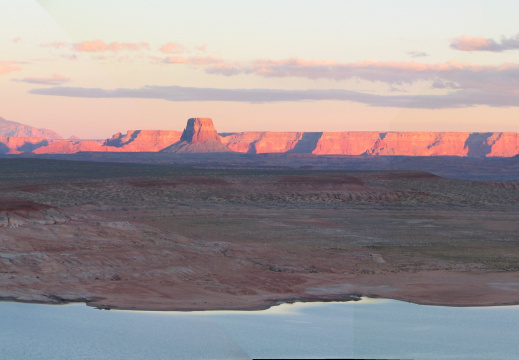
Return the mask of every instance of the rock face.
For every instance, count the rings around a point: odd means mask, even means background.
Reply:
[[[105,140],[56,139],[51,139],[32,137],[0,137],[0,154],[17,154],[24,153],[47,154],[53,153],[62,154],[81,152],[157,152],[180,140],[181,131],[155,130],[129,130],[126,134],[116,133],[111,139]]]
[[[105,147],[114,147],[123,149],[123,151],[132,152],[157,152],[171,145],[171,144],[179,141],[182,133],[180,131],[158,130],[130,130],[125,134],[117,133],[110,139],[105,141],[103,145]]]
[[[235,152],[250,153],[281,153],[285,152],[308,153],[319,155],[375,155],[420,156],[466,156],[489,157],[511,157],[519,154],[519,134],[510,132],[502,133],[436,132],[326,132],[319,133],[315,132],[304,133],[294,132],[285,133],[268,132],[245,132],[228,135],[222,138],[222,142]]]
[[[16,122],[10,121],[0,118],[0,137],[30,137],[50,139],[61,139],[62,137],[57,133],[51,130],[37,128],[21,124]]]
[[[183,132],[164,130],[130,130],[125,134],[118,133],[107,140],[88,140],[52,138],[59,135],[49,130],[37,129],[0,119],[0,154],[34,153],[38,154],[88,152],[164,152],[183,153],[234,152],[254,154],[271,153],[303,153],[319,155],[350,155],[437,156],[512,157],[519,154],[519,134],[512,132],[473,133],[469,132],[244,132],[218,135],[211,118],[190,118]],[[6,136],[13,133],[25,135],[40,134],[37,136]]]
[[[195,153],[218,152],[228,152],[233,151],[226,147],[222,142],[213,124],[212,118],[190,118],[187,123],[187,125],[181,136],[179,141],[162,150],[162,152],[185,153]]]
[[[187,125],[182,134],[180,141],[184,141],[190,143],[202,143],[208,140],[215,140],[220,141],[220,138],[214,126],[213,122],[211,118],[189,118],[187,124]]]

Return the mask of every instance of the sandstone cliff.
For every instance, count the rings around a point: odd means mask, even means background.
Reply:
[[[286,152],[309,153],[320,155],[383,155],[406,156],[467,156],[490,157],[510,157],[519,154],[519,134],[510,132],[502,133],[436,132],[326,132],[319,133],[315,132],[303,133],[297,132],[243,132],[222,137],[222,142],[235,152],[248,153],[279,153]]]
[[[320,155],[385,155],[408,156],[465,156],[488,157],[511,157],[519,154],[519,134],[512,132],[473,133],[469,132],[246,132],[226,134],[219,136],[210,118],[191,118],[183,132],[162,130],[130,130],[125,134],[118,133],[108,140],[54,139],[42,136],[30,137],[0,136],[0,154],[34,153],[39,154],[51,153],[100,152],[156,152],[160,151],[178,153],[233,152],[254,154],[271,153],[304,153]]]
[[[42,154],[59,153],[96,152],[157,152],[179,140],[181,135],[180,131],[150,130],[130,130],[125,134],[117,133],[111,139],[105,140],[51,139],[31,137],[0,137],[0,154],[12,154],[29,153]]]
[[[180,131],[158,130],[130,130],[125,134],[117,133],[110,139],[104,142],[103,146],[107,148],[112,147],[120,148],[124,151],[129,152],[157,152],[180,140],[182,134]]]
[[[187,123],[187,125],[182,134],[179,141],[174,143],[170,146],[162,150],[162,152],[185,153],[195,153],[218,152],[226,152],[233,151],[226,147],[222,142],[213,124],[212,118],[190,118]]]

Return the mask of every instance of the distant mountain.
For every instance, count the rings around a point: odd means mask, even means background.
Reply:
[[[62,139],[62,136],[55,132],[51,130],[45,129],[41,129],[34,127],[25,125],[15,122],[7,120],[0,118],[0,136],[5,137],[29,137],[51,139]]]

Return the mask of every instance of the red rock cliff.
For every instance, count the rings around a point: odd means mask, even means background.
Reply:
[[[212,119],[208,118],[190,118],[187,123],[187,125],[182,134],[179,141],[162,150],[162,152],[183,153],[198,153],[221,152],[230,152],[231,150],[221,142],[221,138],[214,127]]]
[[[412,156],[451,156],[510,157],[519,154],[519,135],[515,133],[479,133],[457,132],[334,132],[312,133],[243,132],[222,137],[222,141],[231,150],[244,153],[269,153],[290,152],[311,153],[319,155],[389,155]]]
[[[187,124],[187,125],[181,136],[180,141],[184,141],[190,143],[202,143],[208,140],[215,140],[220,142],[220,137],[217,132],[214,126],[212,119],[208,118],[189,118]]]
[[[184,132],[160,130],[130,130],[125,134],[117,133],[110,139],[104,141],[100,140],[52,139],[41,137],[30,137],[0,136],[0,154],[38,153],[72,153],[82,151],[109,152],[156,152],[160,151],[180,153],[207,152],[234,152],[258,154],[263,153],[310,153],[320,155],[389,155],[412,156],[467,156],[490,157],[511,157],[519,154],[519,134],[510,132],[481,133],[459,132],[243,132],[219,136],[210,118],[190,118]]]

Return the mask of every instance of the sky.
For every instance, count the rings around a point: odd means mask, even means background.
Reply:
[[[369,0],[260,0],[194,0],[186,1],[164,0],[0,0],[2,31],[0,35],[0,117],[32,126],[52,129],[66,137],[73,135],[83,138],[102,139],[130,129],[183,130],[189,117],[212,117],[218,132],[259,131],[463,131],[468,132],[519,131],[519,2],[515,0],[471,1]]]

